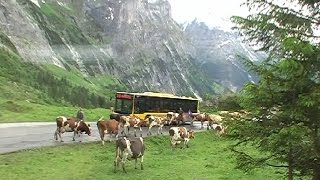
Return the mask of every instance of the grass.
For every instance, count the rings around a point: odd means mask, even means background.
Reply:
[[[124,174],[120,168],[115,174],[113,171],[113,161],[115,157],[115,146],[114,142],[109,142],[102,146],[100,142],[88,143],[77,143],[52,147],[48,147],[22,151],[15,153],[0,155],[0,173],[4,179],[39,179],[37,180],[60,179],[132,179],[197,179],[224,180],[222,179],[248,180],[283,179],[282,175],[277,173],[278,169],[268,167],[248,173],[235,169],[235,160],[232,154],[228,149],[231,141],[215,136],[212,131],[197,133],[196,138],[190,141],[190,148],[181,149],[177,148],[173,150],[170,148],[168,136],[158,136],[145,138],[146,149],[144,161],[144,170],[134,169],[134,161],[127,162],[126,166],[127,174]]]
[[[122,85],[121,85],[119,81],[112,77],[107,75],[98,75],[94,76],[84,77],[79,71],[72,67],[70,71],[67,71],[57,66],[53,65],[46,65],[45,67],[58,78],[66,78],[71,83],[74,85],[78,85],[80,84],[84,87],[91,90],[101,94],[104,94],[109,96],[113,96],[117,89],[124,89],[126,88]]]
[[[51,105],[47,105],[35,104],[31,102],[25,101],[11,101],[0,99],[0,123],[24,122],[54,122],[55,118],[62,115],[65,116],[75,116],[79,108],[77,107],[57,106]],[[98,108],[94,109],[84,109],[86,121],[96,121],[102,116],[109,117],[111,111],[109,109]]]

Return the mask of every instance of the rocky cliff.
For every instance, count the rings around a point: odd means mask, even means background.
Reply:
[[[255,53],[240,41],[235,34],[208,28],[202,23],[194,21],[185,28],[175,22],[171,16],[171,7],[167,0],[62,0],[58,1],[48,0],[0,0],[0,39],[1,47],[13,52],[22,57],[24,61],[30,61],[36,64],[53,64],[67,71],[76,69],[85,77],[98,77],[105,76],[112,77],[125,85],[129,91],[158,91],[182,95],[202,97],[207,94],[219,94],[229,90],[235,91],[240,89],[245,82],[257,80],[255,76],[247,72],[238,60],[237,55],[242,55],[255,60],[263,57]],[[124,89],[114,89],[120,91]]]
[[[253,48],[242,42],[240,37],[237,32],[230,31],[226,31],[216,28],[209,28],[204,22],[198,22],[195,18],[195,20],[186,25],[185,30],[186,35],[192,43],[195,49],[195,55],[197,58],[197,62],[200,67],[208,74],[208,78],[213,79],[229,89],[233,91],[237,91],[241,89],[246,82],[258,82],[258,77],[252,72],[248,72],[247,68],[243,65],[241,59],[244,58],[254,61],[258,62],[264,58],[266,58],[266,54],[262,52],[256,52]]]
[[[185,36],[181,28],[171,17],[170,5],[167,0],[63,0],[59,1],[39,0],[0,0],[0,30],[11,42],[19,55],[26,61],[31,61],[38,64],[47,63],[54,64],[67,70],[76,67],[85,76],[107,75],[115,77],[132,91],[159,91],[177,94],[200,96],[208,93],[212,94],[219,93],[225,90],[212,79],[208,79],[203,71],[197,67],[195,51],[193,47]],[[6,44],[1,43],[8,48]]]

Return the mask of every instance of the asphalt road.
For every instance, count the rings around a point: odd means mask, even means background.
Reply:
[[[0,154],[14,152],[19,150],[45,146],[53,146],[61,144],[61,142],[54,140],[54,133],[56,129],[56,124],[52,122],[48,123],[42,122],[44,123],[6,123],[0,124]],[[90,136],[83,134],[80,138],[76,136],[76,141],[74,142],[72,140],[73,133],[65,133],[61,135],[64,141],[63,143],[77,143],[81,140],[82,142],[95,141],[100,141],[99,134],[97,129],[96,122],[90,122],[92,129],[92,135]],[[194,130],[200,130],[200,122],[194,122]],[[165,126],[163,130],[164,135],[168,135],[169,127]],[[152,127],[152,134],[156,136],[157,129],[156,127]],[[145,137],[147,133],[147,128],[143,126],[143,137]],[[129,136],[133,136],[133,128],[131,128]],[[105,140],[109,139],[109,135],[105,135]],[[190,128],[190,125],[186,125],[187,128]],[[140,131],[137,131],[138,136]],[[206,127],[205,125],[204,129],[205,131]]]

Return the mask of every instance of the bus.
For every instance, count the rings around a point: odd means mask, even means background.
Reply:
[[[184,112],[190,112],[191,110],[192,114],[197,114],[199,111],[199,99],[195,98],[182,96],[178,96],[171,94],[166,93],[150,92],[137,93],[121,92],[117,92],[115,95],[115,105],[113,108],[114,112],[110,115],[110,119],[117,119],[123,115],[128,115],[137,117],[143,120],[148,115],[153,115],[162,117],[166,117],[168,112],[177,112],[181,107]]]

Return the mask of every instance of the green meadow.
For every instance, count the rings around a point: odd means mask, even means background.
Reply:
[[[59,106],[44,104],[38,104],[26,101],[12,101],[4,100],[0,98],[0,123],[26,122],[55,122],[55,118],[58,116],[75,116],[77,111],[79,110],[79,107],[65,106]],[[101,116],[108,118],[110,114],[110,109],[100,108],[96,108],[94,109],[84,109],[86,121],[90,121],[94,122],[98,120]]]
[[[126,164],[127,175],[122,171],[121,166],[114,174],[113,169],[113,162],[115,158],[115,142],[107,142],[103,147],[100,142],[64,144],[53,147],[45,147],[34,149],[21,151],[13,153],[0,155],[0,173],[2,179],[45,180],[79,179],[84,180],[117,179],[132,179],[136,180],[141,179],[145,180],[150,179],[195,179],[199,180],[203,179],[218,180],[264,180],[283,179],[283,169],[278,169],[267,167],[246,172],[236,169],[235,159],[228,147],[233,142],[222,137],[218,137],[213,131],[205,131],[196,134],[196,138],[191,140],[189,148],[179,148],[172,149],[170,145],[168,136],[157,136],[145,138],[145,142],[146,148],[144,160],[144,170],[134,169],[134,161],[128,161]],[[140,166],[138,161],[138,168]]]

